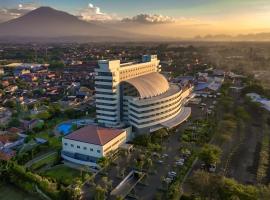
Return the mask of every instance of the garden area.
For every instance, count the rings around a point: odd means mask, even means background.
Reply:
[[[79,180],[83,181],[86,174],[90,175],[88,172],[80,171],[76,169],[71,168],[65,165],[61,164],[62,165],[57,165],[47,170],[43,173],[42,174],[47,177],[49,177],[56,180],[61,183],[67,186],[72,184]]]

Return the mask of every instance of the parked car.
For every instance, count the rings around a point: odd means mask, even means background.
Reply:
[[[164,154],[163,153],[162,158],[166,158],[170,155],[167,154]]]
[[[164,179],[165,182],[169,184],[170,183],[171,183],[173,179],[168,177]]]
[[[177,173],[173,171],[169,171],[171,172],[168,172],[168,176],[172,176],[174,177],[178,174]]]
[[[162,160],[158,160],[157,163],[162,164],[163,164],[164,161]]]
[[[182,162],[176,162],[174,163],[178,166],[183,166],[185,164]]]
[[[210,164],[209,169],[208,167],[209,172],[213,173],[216,172],[216,164]]]

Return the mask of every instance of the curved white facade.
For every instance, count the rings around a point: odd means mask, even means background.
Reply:
[[[192,89],[188,89],[183,91],[176,85],[170,85],[169,90],[162,94],[153,98],[145,99],[136,98],[132,97],[128,99],[129,104],[128,105],[128,115],[129,123],[133,126],[138,130],[142,129],[143,130],[148,129],[152,127],[163,123],[177,116],[181,112],[185,98],[189,95]]]

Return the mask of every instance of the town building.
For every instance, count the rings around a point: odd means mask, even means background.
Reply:
[[[148,133],[164,127],[167,128],[171,128],[186,120],[189,116],[191,112],[189,108],[184,108],[185,98],[189,96],[193,90],[192,86],[183,88],[176,84],[169,83],[165,77],[160,73],[161,69],[160,62],[156,55],[144,55],[141,61],[137,62],[120,63],[120,60],[115,60],[111,61],[107,60],[100,60],[98,63],[99,67],[95,70],[96,74],[95,78],[96,104],[97,119],[99,124],[106,127],[118,127],[132,126],[132,132],[139,133]]]
[[[116,129],[100,127],[95,125],[88,125],[65,136],[62,140],[62,158],[70,162],[78,164],[96,167],[98,166],[97,162],[99,159],[108,155],[115,151],[122,145],[126,142],[127,135],[125,130]]]

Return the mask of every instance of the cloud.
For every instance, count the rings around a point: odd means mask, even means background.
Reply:
[[[38,8],[38,5],[34,3],[25,3],[23,4],[19,4],[18,6],[18,10],[30,11]]]
[[[125,18],[121,20],[124,22],[135,22],[139,23],[156,24],[172,23],[176,22],[176,19],[172,18],[172,17],[160,15],[154,14],[155,15],[147,14],[140,14],[130,18]]]
[[[16,7],[18,8],[0,8],[0,22],[4,22],[21,16],[27,13],[32,10],[36,9],[38,6],[36,4],[32,3],[27,3],[23,4],[20,4]]]
[[[101,9],[99,7],[92,5],[94,4],[89,3],[87,8],[81,9],[79,12],[78,17],[83,20],[88,21],[106,21],[114,19],[114,16],[101,12]]]

